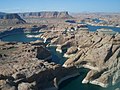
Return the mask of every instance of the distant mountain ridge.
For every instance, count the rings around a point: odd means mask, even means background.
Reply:
[[[12,14],[8,13],[10,14],[6,13],[0,13],[0,25],[4,25],[8,24],[6,25],[17,24],[23,24],[27,22],[25,21],[17,14],[11,13]]]
[[[67,11],[62,12],[52,11],[44,11],[40,12],[32,12],[18,13],[8,13],[0,12],[0,25],[9,25],[13,24],[11,25],[18,24],[23,24],[27,22],[25,20],[27,19],[32,19],[30,18],[34,19],[35,17],[35,19],[39,18],[43,18],[50,19],[50,18],[55,19],[59,19],[57,18],[62,19],[69,19],[74,18],[70,15],[69,14]],[[26,19],[24,20],[22,19]]]
[[[0,15],[3,15],[7,13],[1,12],[0,11]]]
[[[23,13],[19,13],[17,14],[23,18],[72,18],[72,15],[71,17],[67,11],[63,12],[51,11],[44,11],[40,12],[29,12]]]
[[[0,12],[0,18],[4,16],[6,13],[2,12]]]

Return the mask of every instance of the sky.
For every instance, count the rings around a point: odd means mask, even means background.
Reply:
[[[31,12],[48,11],[62,11],[77,12],[77,13],[80,12],[120,12],[120,0],[0,0],[0,12],[16,13],[17,12]]]

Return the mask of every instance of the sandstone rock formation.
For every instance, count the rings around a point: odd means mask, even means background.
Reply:
[[[4,43],[0,43],[4,45],[1,45],[1,50],[0,48],[1,54],[0,52],[1,56],[6,57],[4,58],[0,58],[2,59],[6,59],[4,60],[11,59],[11,60],[15,58],[17,59],[17,57],[25,57],[38,58],[42,60],[42,59],[45,60],[51,59],[51,55],[50,51],[46,49],[44,44],[41,43],[37,44],[39,43],[36,44],[32,42],[30,43],[32,44],[27,43],[29,44],[25,43],[27,44],[17,43],[12,42],[14,43],[8,43],[10,42],[3,44]]]
[[[83,81],[83,83],[87,83],[90,82],[90,83],[99,85],[103,87],[108,87],[110,85],[114,85],[118,82],[120,81],[119,78],[119,69],[117,68],[120,68],[119,66],[120,56],[120,41],[115,39],[119,37],[119,35],[113,36],[104,35],[102,36],[98,34],[99,35],[92,34],[87,39],[87,37],[84,39],[83,40],[84,43],[81,42],[80,44],[78,41],[79,45],[78,48],[79,46],[78,54],[76,54],[76,57],[71,58],[66,61],[64,65],[64,66],[75,65],[77,67],[83,67],[91,69],[91,70],[87,75]],[[84,34],[83,38],[85,36]]]
[[[19,24],[23,24],[27,22],[25,21],[17,14],[4,14],[0,16],[0,25],[10,25]]]
[[[120,82],[120,77],[119,73],[120,63],[119,65],[120,57],[120,34],[112,35],[107,35],[102,33],[96,32],[88,32],[77,31],[73,32],[68,32],[65,34],[60,34],[56,39],[52,39],[51,42],[51,44],[53,44],[57,46],[57,51],[63,52],[65,48],[68,51],[64,54],[66,57],[66,54],[73,55],[71,54],[75,53],[74,57],[69,57],[69,59],[65,62],[63,66],[66,67],[71,67],[76,66],[76,68],[80,68],[82,67],[90,69],[90,70],[86,76],[83,81],[83,83],[90,83],[102,86],[103,87],[107,87],[113,85],[114,85],[119,82]],[[70,48],[76,47],[75,50],[74,50]],[[49,33],[48,36],[52,34],[50,33]]]
[[[3,16],[3,15],[7,14],[3,12],[0,12],[0,20]]]
[[[30,43],[17,43],[11,42],[13,43],[7,42],[0,42],[0,55],[2,56],[0,59],[0,90],[44,90],[53,88],[56,90],[59,88],[59,84],[63,81],[69,78],[79,75],[78,70],[74,67],[66,68],[52,62],[48,63],[48,62],[44,60],[51,55],[50,54],[48,50],[45,47],[41,46],[38,44],[31,43],[35,45],[31,45]],[[43,60],[40,59],[42,58]],[[39,54],[39,58],[38,56]]]
[[[57,12],[52,11],[54,12],[50,12],[48,11],[49,12],[45,11],[47,12],[35,12],[21,13],[17,13],[23,18],[71,18],[73,17],[69,15],[68,12],[59,12],[55,11]]]
[[[64,57],[68,57],[76,55],[75,54],[78,50],[78,48],[73,46],[69,48],[68,49],[67,51],[64,55]]]

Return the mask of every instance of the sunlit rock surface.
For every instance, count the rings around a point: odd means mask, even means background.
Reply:
[[[65,56],[69,56],[65,54],[73,55],[71,54],[75,53],[75,55],[68,58],[68,59],[64,64],[63,66],[66,67],[71,67],[76,66],[76,68],[82,68],[80,67],[89,68],[90,70],[86,76],[83,81],[83,83],[90,83],[102,86],[103,87],[107,87],[111,85],[114,85],[120,81],[119,69],[120,67],[119,63],[120,59],[120,34],[110,35],[105,34],[97,32],[88,32],[76,31],[74,32],[68,32],[60,34],[56,39],[52,39],[51,42],[51,44],[53,44],[57,46],[57,51],[62,52],[65,50],[68,51],[63,55]],[[71,48],[76,47],[76,49],[74,50]],[[52,34],[50,33],[49,33],[48,36]],[[58,34],[57,32],[56,34]]]
[[[78,70],[74,67],[66,68],[52,62],[50,62],[51,57],[50,59],[51,53],[45,47],[44,45],[37,41],[38,42],[24,43],[4,42],[0,42],[0,90],[42,90],[54,88],[56,90],[59,88],[59,84],[60,84],[65,80],[69,78],[74,77],[79,75]],[[49,60],[49,64],[48,62]]]

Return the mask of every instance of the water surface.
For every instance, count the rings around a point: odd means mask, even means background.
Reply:
[[[95,26],[87,25],[90,31],[96,31],[98,29],[104,28],[108,29],[112,29],[112,30],[120,33],[120,28],[116,27],[104,26]]]
[[[69,79],[65,81],[60,85],[60,89],[58,90],[115,90],[117,86],[118,87],[120,88],[120,83],[113,87],[114,86],[112,86],[108,88],[103,88],[99,86],[90,84],[83,84],[81,83],[83,79],[86,75],[88,71],[87,69],[83,69],[81,70],[80,71],[80,76]],[[39,38],[30,38],[26,37],[26,34],[22,33],[16,33],[18,34],[14,34],[6,36],[1,39],[3,41],[8,41],[12,42],[10,41],[23,42],[28,42],[38,40],[42,40]],[[49,47],[47,48],[51,51],[52,55],[53,62],[63,65],[63,64],[66,60],[68,58],[64,58],[63,55],[65,53],[60,53],[55,51],[56,47]],[[88,27],[90,30],[91,31],[96,31],[96,29],[103,28],[108,28],[108,27],[102,26],[92,26],[88,25]],[[120,32],[120,28],[109,27],[109,28],[109,29],[113,29],[115,31]],[[34,35],[33,33],[32,35]]]
[[[1,41],[5,41],[14,42],[12,41],[19,42],[27,42],[39,40],[43,40],[39,38],[29,38],[25,36],[28,34],[24,33],[15,33],[17,34],[13,34],[5,36],[2,38],[1,37]],[[33,34],[29,33],[31,35],[35,35],[37,33],[31,33]]]

